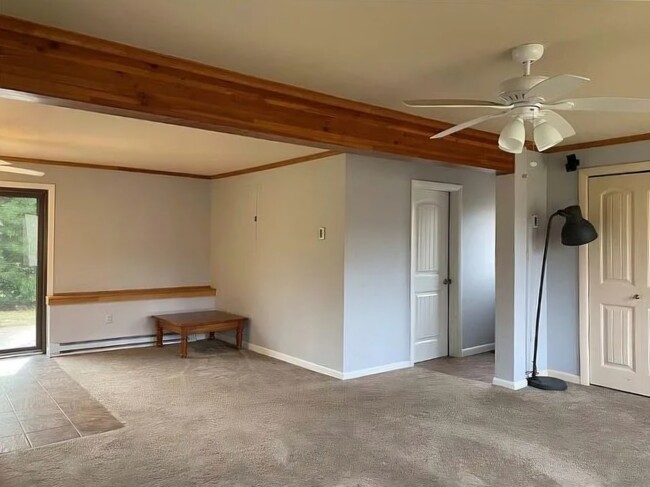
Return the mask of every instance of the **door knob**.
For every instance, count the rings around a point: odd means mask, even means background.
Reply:
[[[443,284],[445,285],[449,285],[452,282],[450,278],[446,278],[443,280]]]
[[[632,298],[635,300],[639,300],[641,299],[641,295],[637,294],[634,294]]]

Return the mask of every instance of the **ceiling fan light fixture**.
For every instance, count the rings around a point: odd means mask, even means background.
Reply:
[[[506,125],[501,132],[498,143],[500,149],[506,152],[518,154],[523,151],[525,140],[525,129],[524,122],[520,117],[516,117]]]
[[[548,122],[542,122],[534,128],[534,140],[538,150],[541,152],[550,148],[558,144],[564,140],[559,131]]]

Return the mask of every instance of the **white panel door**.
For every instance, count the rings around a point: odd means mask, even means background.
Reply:
[[[591,383],[638,394],[650,395],[650,373],[649,320],[650,306],[649,271],[650,207],[650,173],[596,177],[589,178],[589,218],[599,232],[599,238],[589,245],[589,273],[590,365]]]
[[[414,187],[412,193],[412,267],[411,304],[414,356],[414,363],[448,355],[448,286],[446,282],[448,275],[449,218],[449,193]]]

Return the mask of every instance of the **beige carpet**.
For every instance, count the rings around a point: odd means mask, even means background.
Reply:
[[[205,344],[186,361],[176,358],[177,347],[132,350],[58,358],[56,362],[126,425],[118,430],[39,448],[0,455],[0,486],[67,486],[391,486],[650,486],[650,399],[593,387],[571,386],[567,393],[547,393],[535,390],[513,392],[475,381],[454,377],[420,367],[343,382],[251,353],[225,348],[206,350]]]

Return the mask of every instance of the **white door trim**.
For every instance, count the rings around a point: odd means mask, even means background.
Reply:
[[[449,356],[462,357],[462,310],[461,306],[462,292],[461,286],[462,264],[462,254],[461,250],[462,236],[462,185],[418,180],[411,180],[411,200],[413,189],[424,189],[448,192],[450,196],[449,235],[449,276],[452,280],[449,290]],[[412,279],[415,264],[412,249],[409,286],[410,312],[410,364],[414,364],[415,345],[413,338],[415,334],[415,326],[412,293]],[[411,210],[411,238],[412,235],[414,216],[412,207]]]
[[[0,188],[14,188],[35,189],[47,191],[47,203],[48,207],[47,224],[48,224],[46,250],[47,255],[46,270],[46,296],[53,295],[54,279],[54,251],[55,207],[55,184],[8,181],[0,181]],[[49,340],[50,334],[50,318],[49,307],[46,303],[45,308],[45,343],[46,353],[49,354],[50,346]]]
[[[580,369],[580,384],[585,385],[590,385],[589,329],[589,274],[588,247],[584,245],[579,247],[579,347]],[[578,171],[578,191],[579,203],[585,218],[589,219],[588,206],[589,197],[588,190],[590,177],[641,172],[650,172],[650,161],[584,168]]]

